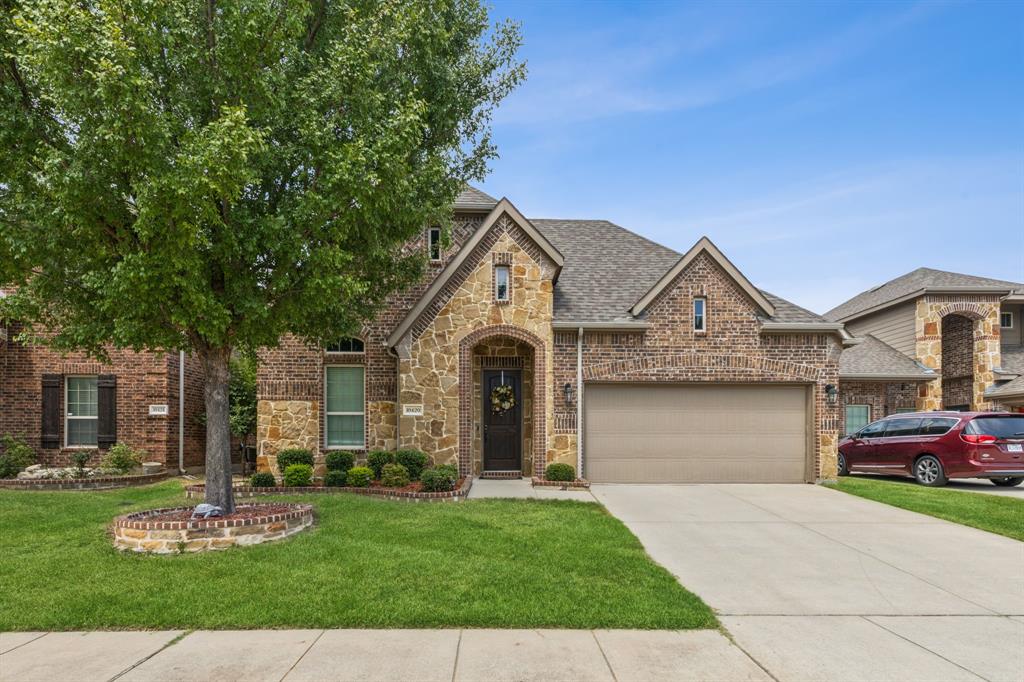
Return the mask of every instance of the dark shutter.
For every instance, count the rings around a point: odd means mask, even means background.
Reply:
[[[116,375],[99,375],[97,379],[97,413],[98,417],[97,430],[97,446],[101,449],[107,449],[117,442],[116,429]]]
[[[61,397],[62,375],[56,374],[43,374],[42,379],[42,425],[40,446],[44,449],[55,449],[60,447]]]

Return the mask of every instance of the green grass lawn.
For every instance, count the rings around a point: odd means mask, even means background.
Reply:
[[[712,610],[651,560],[627,528],[598,505],[570,501],[496,500],[411,504],[344,495],[292,496],[316,506],[317,526],[282,542],[201,554],[151,556],[117,552],[112,546],[107,527],[115,515],[141,509],[185,504],[179,482],[168,482],[154,486],[107,492],[0,492],[0,630],[38,630],[162,628],[406,627],[701,628],[717,626]]]
[[[921,486],[909,480],[893,480],[846,476],[829,486],[844,492],[954,522],[1024,541],[1024,500],[1001,496]]]

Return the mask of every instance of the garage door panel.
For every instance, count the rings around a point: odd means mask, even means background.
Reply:
[[[595,482],[793,482],[805,480],[806,442],[806,389],[799,386],[768,386],[601,384],[587,386],[585,396],[585,475]]]

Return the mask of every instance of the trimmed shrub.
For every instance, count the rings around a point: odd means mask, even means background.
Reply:
[[[405,467],[411,480],[419,480],[422,472],[428,466],[430,460],[427,454],[418,450],[400,450],[395,453],[395,462]]]
[[[91,456],[92,452],[88,450],[76,450],[72,455],[72,460],[76,468],[76,474],[80,477],[84,476],[86,465]]]
[[[423,492],[444,492],[454,490],[459,478],[457,468],[452,465],[442,465],[434,468],[427,469],[423,471],[420,479]]]
[[[313,467],[307,464],[291,464],[284,470],[283,481],[285,486],[294,487],[306,487],[312,485]]]
[[[112,446],[102,460],[102,467],[106,469],[111,469],[122,475],[128,473],[132,470],[141,465],[146,453],[143,451],[137,451],[125,444],[118,443]]]
[[[333,469],[327,471],[324,477],[324,485],[327,487],[342,487],[346,486],[347,478],[347,471]]]
[[[549,481],[571,482],[575,480],[575,469],[571,465],[562,463],[554,463],[547,466],[545,473],[545,479]]]
[[[405,486],[410,483],[409,471],[402,464],[386,464],[383,468],[382,474],[380,479],[382,486],[396,488]]]
[[[274,487],[277,485],[275,477],[271,472],[265,472],[257,472],[252,475],[250,479],[250,486],[263,488]]]
[[[328,471],[335,471],[346,472],[354,466],[354,456],[351,452],[342,450],[336,450],[327,452],[325,459],[325,466]]]
[[[277,456],[278,469],[282,472],[286,471],[289,466],[296,464],[302,464],[307,465],[312,468],[314,465],[314,459],[313,455],[309,450],[302,448],[288,448],[279,452]]]
[[[383,451],[373,451],[368,453],[366,466],[371,469],[375,480],[380,480],[385,466],[395,462],[395,456],[393,452]]]
[[[368,487],[373,479],[373,472],[369,467],[357,466],[349,470],[347,473],[346,481],[349,486],[358,487]]]
[[[3,446],[3,451],[0,455],[0,478],[14,478],[20,472],[37,461],[36,451],[23,440],[8,435],[0,438],[0,442]]]

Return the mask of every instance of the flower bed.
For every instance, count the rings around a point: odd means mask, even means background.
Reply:
[[[576,479],[573,481],[552,481],[542,478],[532,477],[532,485],[535,487],[542,487],[557,488],[563,490],[588,490],[590,487],[590,481],[583,479]]]
[[[280,486],[268,487],[254,487],[247,485],[237,485],[233,487],[234,494],[240,498],[270,495],[314,493],[318,494],[347,493],[378,497],[386,499],[415,502],[422,501],[459,501],[467,495],[472,485],[472,477],[463,477],[458,480],[455,490],[440,492],[424,492],[419,489],[419,481],[400,488],[389,488],[375,484],[368,487],[337,487],[319,486],[297,487]],[[205,492],[205,485],[200,484],[185,487],[187,498],[201,498]]]
[[[113,524],[114,546],[119,549],[160,554],[219,550],[234,546],[250,545],[282,539],[311,527],[314,521],[313,506],[304,504],[252,504],[238,506],[232,516],[204,519],[191,519],[192,507],[166,508],[143,511],[116,517]]]
[[[42,490],[46,491],[63,490],[102,490],[151,484],[165,479],[169,474],[165,470],[157,473],[133,475],[108,475],[92,476],[85,478],[34,478],[0,479],[0,488],[20,490]]]

